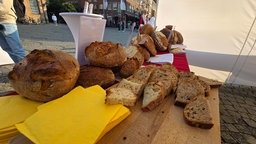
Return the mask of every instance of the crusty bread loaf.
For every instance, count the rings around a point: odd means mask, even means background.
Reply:
[[[147,34],[140,34],[142,35],[138,35],[132,38],[131,42],[130,40],[130,45],[142,45],[149,51],[151,55],[155,56],[157,53],[157,52],[153,39]]]
[[[146,34],[151,35],[154,31],[154,29],[151,24],[144,24],[142,27],[141,26],[139,30],[140,34]]]
[[[166,94],[166,90],[164,84],[160,81],[156,82],[148,82],[146,86],[145,87],[143,95],[142,110],[144,111],[148,111],[152,110],[161,104],[164,99],[164,98]]]
[[[119,71],[119,73],[121,78],[126,78],[134,74],[139,68],[141,66],[139,61],[137,60],[139,59],[135,59],[131,58],[129,59],[127,59],[123,65],[121,67]]]
[[[176,30],[172,30],[172,35],[169,41],[169,44],[183,44],[183,40],[184,42],[182,34]]]
[[[212,116],[210,106],[208,100],[203,96],[205,95],[201,95],[197,96],[188,103],[185,107],[183,113],[185,122],[192,126],[208,129],[212,128],[213,126],[214,125]]]
[[[153,39],[157,50],[160,51],[166,51],[169,44],[168,41],[167,37],[161,32],[159,31],[154,31],[151,35],[152,39]]]
[[[85,47],[85,57],[88,63],[93,66],[105,67],[109,68],[118,67],[124,64],[124,63],[127,59],[127,55],[124,48],[121,44],[110,42],[100,42],[94,41],[96,42],[92,42],[86,49]]]
[[[80,67],[78,61],[72,56],[64,52],[55,50],[50,50],[44,49],[46,50],[34,50],[25,57],[24,59],[14,66],[13,70],[8,74],[9,79],[12,86],[15,90],[20,95],[32,100],[44,102],[50,101],[54,99],[58,98],[69,92],[74,87],[80,72]]]
[[[129,89],[138,97],[140,97],[143,91],[143,84],[133,82],[126,79],[122,79],[118,84],[117,87]]]
[[[191,79],[182,79],[184,80],[179,80],[179,81],[175,95],[176,96],[175,101],[175,105],[183,106],[183,107],[188,103],[195,97],[198,95],[204,95],[205,93],[204,88],[197,80]]]
[[[135,105],[137,101],[137,97],[131,90],[131,89],[122,88],[118,87],[113,87],[115,88],[110,88],[106,90],[106,96],[105,103],[108,104],[122,104],[126,106],[133,106]]]
[[[77,81],[77,85],[80,85],[86,88],[94,85],[100,85],[103,89],[107,88],[115,83],[115,76],[111,69],[109,68],[104,68],[92,66],[85,65],[80,67],[80,74]]]

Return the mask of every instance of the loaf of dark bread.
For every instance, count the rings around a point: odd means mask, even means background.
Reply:
[[[78,61],[72,56],[64,52],[55,50],[34,50],[25,57],[25,58],[15,65],[13,69],[8,75],[10,82],[12,86],[18,94],[32,100],[43,102],[47,102],[60,97],[72,90],[76,82],[80,72],[80,67]]]
[[[103,89],[107,88],[115,83],[115,76],[111,69],[109,68],[104,68],[92,66],[89,66],[85,65],[80,67],[80,73],[79,77],[77,81],[77,85],[80,85],[86,88],[94,85],[100,85]]]

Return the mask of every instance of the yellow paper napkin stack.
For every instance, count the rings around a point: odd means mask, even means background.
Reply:
[[[106,92],[100,86],[96,85],[85,89],[85,88],[79,86],[74,89],[70,92],[62,97],[52,101],[39,106],[38,111],[24,121],[24,123],[18,124],[16,126],[18,130],[32,141],[37,144],[91,144],[95,143],[107,132],[127,117],[130,113],[129,109],[128,109],[122,105],[107,105],[104,103]]]
[[[15,124],[23,122],[23,121],[37,111],[37,107],[43,103],[41,103],[32,101],[17,95],[11,95],[13,96],[8,96],[0,97],[0,144],[3,144],[8,142],[8,140],[15,136],[19,134],[19,131],[16,129]]]

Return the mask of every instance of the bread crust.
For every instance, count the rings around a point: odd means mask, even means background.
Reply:
[[[122,45],[117,43],[118,44],[108,41],[110,42],[102,42],[94,41],[96,42],[92,42],[86,49],[85,47],[85,57],[89,64],[93,66],[105,67],[110,68],[117,67],[123,65],[124,63],[127,59],[127,55],[123,46]]]
[[[74,87],[80,72],[80,67],[78,61],[72,56],[68,54],[61,51],[54,50],[50,50],[44,49],[46,50],[34,50],[30,53],[19,63],[15,65],[13,69],[8,75],[11,84],[15,91],[21,95],[29,99],[42,102],[46,102],[60,97],[67,93]]]
[[[76,85],[80,85],[84,87],[84,88],[89,87],[95,85],[100,85],[103,89],[107,88],[115,83],[115,76],[111,69],[109,68],[104,68],[92,66],[85,65],[80,67],[80,74],[77,81]]]

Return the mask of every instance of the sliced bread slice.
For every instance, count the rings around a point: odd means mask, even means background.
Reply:
[[[144,111],[148,111],[152,110],[162,103],[163,100],[165,95],[166,95],[166,90],[163,83],[159,81],[157,82],[148,82],[146,86],[145,87],[143,95],[142,110]]]
[[[118,84],[117,87],[122,88],[130,89],[137,97],[140,97],[143,91],[143,87],[144,88],[142,84],[133,82],[126,79],[122,79]]]
[[[209,85],[210,85],[210,87],[216,88],[214,87],[219,87],[224,83],[217,80],[212,79],[201,76],[198,76],[198,78],[204,81]]]
[[[114,87],[115,88],[111,88],[107,89],[106,94],[107,94],[106,96],[105,103],[108,104],[121,104],[127,106],[133,106],[135,105],[137,101],[137,97],[130,89]]]
[[[191,101],[189,100],[191,100],[198,95],[204,95],[205,93],[204,88],[197,80],[193,79],[189,79],[185,80],[185,79],[179,82],[177,89],[175,93],[176,98],[175,99],[175,105],[183,106],[183,107]]]
[[[143,82],[145,85],[148,81],[152,73],[157,66],[153,65],[147,65],[147,66],[139,68],[136,72],[137,73],[135,73],[130,77],[126,79],[130,80],[128,79],[134,79],[143,80]]]
[[[209,129],[213,127],[214,124],[213,121],[210,106],[208,100],[203,96],[205,95],[201,95],[197,96],[192,100],[188,103],[184,109],[183,113],[185,122],[190,125],[193,126],[201,128]]]

